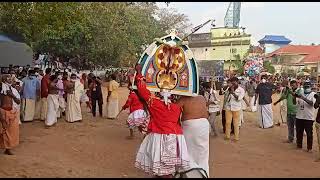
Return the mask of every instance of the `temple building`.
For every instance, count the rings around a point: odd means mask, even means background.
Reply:
[[[224,71],[233,70],[233,67],[229,65],[231,61],[236,60],[236,55],[239,55],[241,60],[247,54],[250,47],[251,39],[251,35],[246,33],[239,28],[225,27],[219,27],[211,29],[210,33],[194,34],[189,37],[188,42],[190,48],[193,52],[195,57],[198,61],[204,60],[223,61],[224,63]]]

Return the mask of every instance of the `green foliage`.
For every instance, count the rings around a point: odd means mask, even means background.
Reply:
[[[8,2],[4,2],[0,4],[0,32],[14,35],[22,37],[27,44],[32,48],[34,52],[48,53],[55,58],[70,59],[72,63],[79,66],[89,64],[108,66],[125,66],[134,64],[143,50],[141,46],[150,44],[156,37],[160,37],[166,34],[166,31],[172,28],[177,28],[183,32],[189,27],[188,19],[184,14],[180,14],[172,9],[167,10],[158,8],[155,2],[26,2],[22,3]]]
[[[267,70],[267,72],[271,73],[272,74],[276,73],[275,72],[275,68],[272,64],[272,63],[268,61],[264,61],[263,64],[263,68]]]
[[[238,54],[234,56],[235,58],[236,59],[232,61],[232,66],[235,67],[238,73],[243,74],[244,72],[244,64],[242,60],[241,59],[239,54]]]

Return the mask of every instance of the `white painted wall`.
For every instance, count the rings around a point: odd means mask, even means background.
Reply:
[[[199,47],[195,48],[190,48],[193,53],[196,60],[212,60],[212,58],[210,56],[211,52],[213,49],[213,47]]]
[[[265,53],[267,54],[272,52],[284,46],[286,46],[286,45],[272,44],[266,44],[264,45],[265,47]]]

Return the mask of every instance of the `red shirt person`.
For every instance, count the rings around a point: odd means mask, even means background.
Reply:
[[[45,71],[46,75],[41,79],[41,88],[40,92],[41,96],[41,103],[40,118],[41,120],[45,120],[47,115],[47,99],[49,90],[50,76],[52,70],[50,69],[52,68],[47,68]]]
[[[46,71],[46,75],[42,78],[41,83],[41,98],[47,98],[48,94],[48,89],[50,81],[49,77],[50,79],[51,68],[47,68]]]
[[[122,110],[129,108],[130,112],[130,113],[127,120],[128,127],[130,131],[130,136],[127,138],[132,139],[134,136],[133,128],[138,127],[140,131],[144,134],[147,132],[147,127],[149,122],[148,113],[149,112],[145,111],[143,103],[140,100],[137,92],[135,91],[137,90],[132,90],[130,86],[131,85],[130,82],[128,87],[130,91],[128,98],[125,104],[122,108]]]
[[[135,81],[136,83],[139,95],[148,105],[148,109],[150,116],[150,120],[148,126],[148,133],[141,144],[136,157],[135,167],[143,170],[147,173],[157,176],[166,177],[173,177],[172,174],[176,173],[176,169],[180,169],[183,171],[189,170],[189,157],[186,144],[179,121],[181,110],[180,106],[174,103],[166,103],[159,97],[152,96],[150,90],[148,90],[141,74],[141,65],[136,66],[137,73]]]
[[[179,122],[180,115],[182,111],[180,106],[174,103],[170,103],[169,105],[166,105],[164,101],[163,101],[159,98],[151,95],[150,91],[146,88],[146,84],[142,81],[143,77],[140,73],[136,76],[136,80],[138,91],[143,99],[149,104],[150,121],[148,126],[148,130],[151,132],[162,134],[182,134],[182,130],[181,126]]]
[[[143,109],[143,105],[136,93],[134,91],[130,91],[128,98],[125,104],[125,105],[121,108],[125,110],[125,109],[129,108],[130,112],[131,113],[137,110],[142,109]]]

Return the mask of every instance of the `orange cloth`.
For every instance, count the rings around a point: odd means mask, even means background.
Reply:
[[[0,148],[4,149],[11,149],[19,145],[19,122],[16,115],[18,114],[17,110],[14,110],[8,111],[0,108],[0,122],[1,120],[0,127]]]

